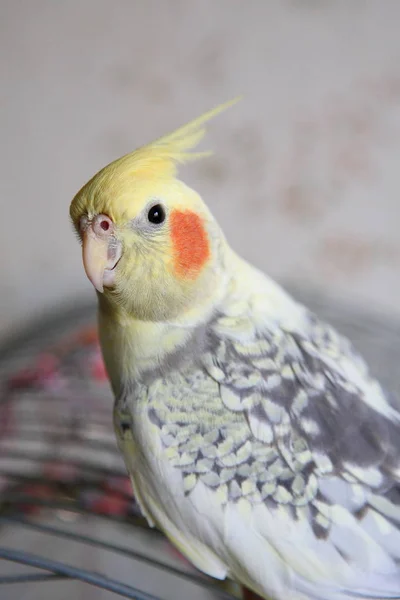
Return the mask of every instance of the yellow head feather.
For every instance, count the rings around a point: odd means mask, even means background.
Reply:
[[[151,180],[167,179],[175,177],[178,163],[185,163],[212,154],[212,152],[190,152],[199,143],[205,134],[205,123],[240,100],[240,96],[212,109],[178,129],[112,162],[96,174],[77,194],[71,203],[70,212],[72,220],[76,223],[83,212],[93,213],[106,211],[110,208],[117,197],[121,198],[124,194],[125,188]]]

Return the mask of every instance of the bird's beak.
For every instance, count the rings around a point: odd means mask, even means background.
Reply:
[[[83,263],[86,274],[88,278],[98,292],[103,293],[105,287],[113,287],[115,278],[115,268],[121,256],[121,244],[115,239],[115,230],[113,222],[105,215],[97,215],[90,224],[85,227],[82,232],[82,247]]]

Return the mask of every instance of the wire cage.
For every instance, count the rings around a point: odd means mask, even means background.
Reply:
[[[144,600],[241,598],[241,588],[230,582],[217,582],[199,573],[179,554],[159,531],[148,527],[136,504],[122,459],[117,449],[112,426],[112,396],[103,365],[96,330],[95,307],[91,304],[82,304],[38,323],[22,336],[7,343],[0,350],[0,598],[35,600],[74,598],[111,600],[122,597]],[[400,397],[400,378],[397,373],[400,362],[400,324],[330,302],[322,296],[292,289],[294,295],[352,340],[385,386]]]

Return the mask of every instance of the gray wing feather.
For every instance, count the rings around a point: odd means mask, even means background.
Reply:
[[[316,538],[329,540],[342,555],[357,568],[368,568],[371,575],[364,580],[365,590],[353,590],[355,596],[370,597],[395,597],[400,591],[400,420],[393,401],[370,375],[366,364],[348,341],[308,312],[302,333],[288,331],[278,326],[260,331],[248,325],[248,342],[235,340],[223,331],[230,326],[224,317],[217,319],[210,335],[210,350],[206,364],[209,374],[217,368],[221,399],[230,411],[243,414],[247,420],[253,443],[260,440],[266,448],[276,448],[278,453],[265,462],[266,474],[250,475],[265,502],[291,508],[293,519],[298,519],[305,507]],[[377,557],[376,573],[368,560],[363,564],[361,549],[369,545]],[[350,529],[337,524],[341,508],[347,511],[352,521]],[[379,575],[380,565],[387,570],[386,576]],[[242,334],[245,329],[243,322],[240,328]]]
[[[217,319],[214,332],[210,336],[210,350],[206,367],[212,377],[214,368],[218,369],[221,398],[230,410],[244,413],[255,438],[268,443],[273,442],[280,444],[286,454],[296,460],[296,444],[301,450],[306,446],[312,454],[308,461],[320,461],[321,473],[348,477],[352,476],[382,493],[398,485],[400,478],[400,415],[393,409],[391,419],[365,401],[366,390],[376,395],[376,401],[391,403],[378,383],[369,374],[366,364],[348,341],[310,314],[308,318],[308,326],[303,335],[278,328],[261,332],[253,331],[248,344],[225,339]],[[342,364],[349,364],[358,375],[352,381]]]
[[[332,550],[354,568],[354,579],[340,593],[340,598],[394,598],[400,595],[400,417],[381,387],[370,375],[366,365],[347,340],[309,313],[305,313],[304,325],[300,332],[286,329],[278,323],[268,326],[258,327],[247,314],[237,316],[218,315],[207,327],[206,340],[193,368],[193,364],[170,373],[160,382],[148,385],[148,412],[150,420],[158,427],[170,464],[181,470],[185,494],[189,496],[200,482],[215,493],[220,505],[246,502],[256,511],[264,507],[296,523],[308,522],[313,539],[307,541],[316,548],[327,547],[326,564]],[[329,598],[329,593],[303,580],[303,590],[310,586],[310,597]],[[303,553],[307,561],[307,547]]]

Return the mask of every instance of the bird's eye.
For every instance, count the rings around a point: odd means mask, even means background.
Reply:
[[[163,207],[159,204],[157,204],[150,208],[148,212],[148,221],[154,224],[158,224],[162,223],[165,219],[165,211]]]

